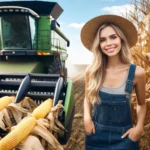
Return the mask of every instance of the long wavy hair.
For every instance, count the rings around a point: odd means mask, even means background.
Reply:
[[[106,71],[105,71],[107,64],[108,57],[103,53],[100,47],[100,33],[104,28],[108,26],[112,27],[121,39],[121,49],[119,53],[120,57],[122,62],[129,64],[131,60],[131,56],[128,43],[126,38],[122,31],[121,31],[119,27],[113,24],[103,24],[98,30],[93,43],[91,51],[93,52],[94,56],[93,62],[86,68],[85,75],[85,97],[88,101],[94,105],[96,103],[101,103],[101,101],[99,97],[99,91],[101,87],[105,77]]]

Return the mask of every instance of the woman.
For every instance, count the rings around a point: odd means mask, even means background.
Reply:
[[[94,56],[93,63],[87,68],[85,76],[85,88],[84,111],[84,124],[86,135],[86,150],[139,150],[138,140],[143,130],[144,124],[144,120],[146,112],[145,97],[145,76],[144,69],[140,67],[130,63],[130,48],[136,44],[137,40],[137,33],[136,29],[132,23],[128,20],[122,17],[114,15],[103,15],[92,19],[86,23],[82,29],[81,34],[81,40],[84,46],[89,50],[93,52]],[[135,90],[137,97],[137,123],[134,127],[132,123],[131,112],[131,107],[130,109],[132,91]],[[94,110],[93,116],[92,114],[92,110]]]

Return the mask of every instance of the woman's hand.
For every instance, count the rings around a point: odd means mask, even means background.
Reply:
[[[84,128],[87,135],[93,133],[95,134],[95,127],[93,122],[91,118],[84,118]]]
[[[127,135],[132,141],[136,142],[140,137],[143,131],[143,128],[139,127],[134,127],[132,128],[131,128],[127,131],[125,131],[127,132],[123,134],[121,138],[125,138]]]

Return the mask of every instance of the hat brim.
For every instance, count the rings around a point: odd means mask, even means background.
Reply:
[[[115,15],[102,15],[97,17],[96,17],[88,21],[83,27],[81,31],[81,40],[83,44],[87,49],[91,51],[92,45],[95,37],[98,30],[101,25],[107,23],[111,23],[117,26],[121,29],[125,36],[128,42],[130,48],[134,46],[136,43],[138,38],[138,34],[136,29],[134,25],[128,20],[122,17]]]

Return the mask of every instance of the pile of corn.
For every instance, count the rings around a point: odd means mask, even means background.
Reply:
[[[37,106],[35,102],[29,98],[24,98],[21,102],[17,104],[13,103],[15,98],[16,97],[12,97],[6,96],[1,98],[0,99],[0,128],[4,131],[8,132],[8,134],[4,136],[0,137],[0,150],[31,150],[35,149],[42,150],[62,150],[64,149],[62,145],[57,141],[57,137],[54,136],[58,134],[58,133],[62,133],[65,129],[64,128],[59,121],[58,118],[59,113],[61,109],[63,109],[62,101],[59,101],[57,105],[54,107],[52,107],[53,101],[52,99],[48,99],[46,100],[38,106]]]

